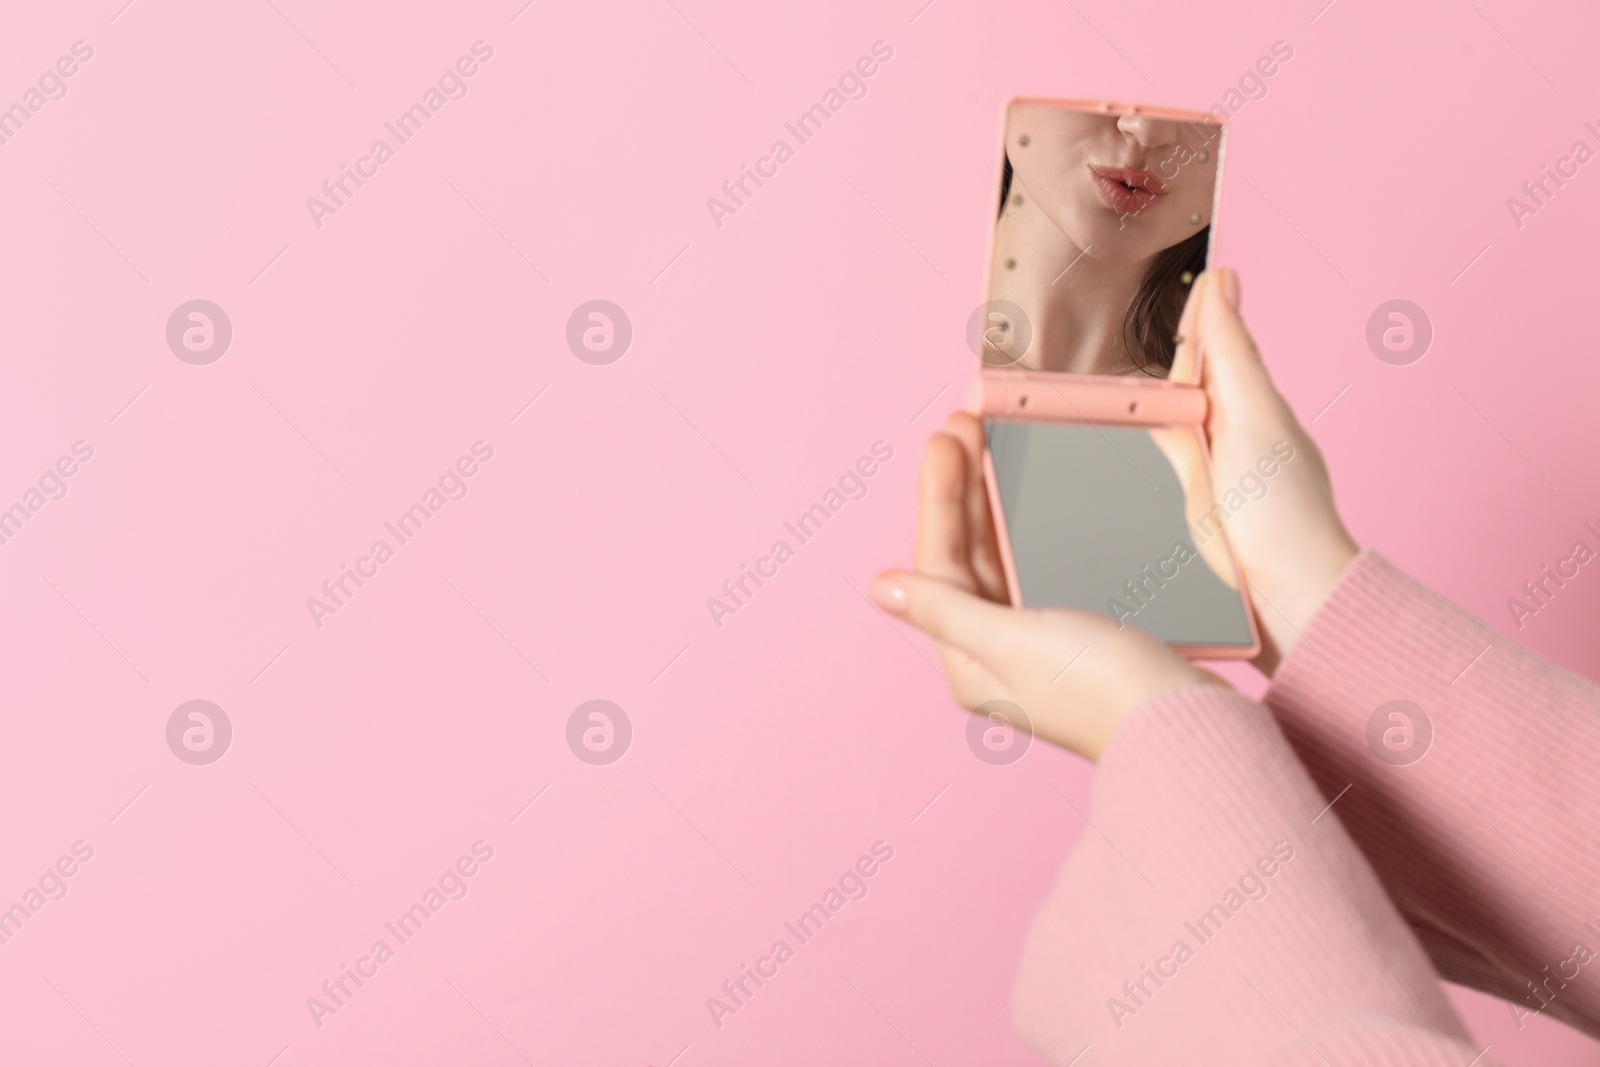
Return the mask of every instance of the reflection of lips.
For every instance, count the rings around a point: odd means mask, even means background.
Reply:
[[[1148,207],[1159,197],[1166,195],[1166,189],[1160,179],[1150,172],[1129,167],[1099,167],[1091,165],[1090,170],[1102,198],[1112,209],[1122,214],[1136,214]]]

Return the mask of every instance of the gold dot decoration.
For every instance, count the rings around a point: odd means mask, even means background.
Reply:
[[[1201,216],[1198,211],[1191,213],[1190,220],[1191,224],[1199,225],[1201,221]]]
[[[1015,207],[1019,207],[1023,205],[1024,199],[1019,193],[1012,198],[1012,205]]]
[[[1198,161],[1203,163],[1208,161],[1209,153],[1207,150],[1201,150],[1198,154]]]
[[[1192,283],[1194,279],[1194,274],[1189,271],[1184,271],[1181,275],[1181,281],[1184,285],[1188,285]]]
[[[1023,147],[1027,147],[1030,142],[1030,138],[1028,134],[1024,134],[1019,137],[1019,144]]]

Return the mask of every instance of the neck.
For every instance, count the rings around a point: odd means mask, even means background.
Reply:
[[[1080,248],[1035,205],[1029,196],[1022,205],[1008,204],[997,225],[991,299],[1004,298],[1027,310],[1034,336],[1025,365],[1032,370],[1082,374],[1126,374],[1135,368],[1123,341],[1124,316],[1140,285],[1148,264],[1109,265],[1094,258],[1092,249]]]

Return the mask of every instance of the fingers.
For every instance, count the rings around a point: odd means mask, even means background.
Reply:
[[[893,570],[883,572],[875,579],[871,588],[872,597],[884,610],[900,616],[926,633],[938,643],[952,647],[987,665],[997,663],[1009,645],[1017,643],[1017,629],[1033,616],[989,601],[953,584],[920,574]]]
[[[1242,295],[1240,281],[1237,271],[1230,269],[1219,269],[1218,278],[1222,289],[1223,297],[1227,304],[1236,311],[1242,312]]]
[[[914,553],[914,567],[917,572],[952,583],[965,589],[976,589],[976,584],[969,561],[966,507],[966,459],[961,443],[949,435],[936,432],[925,446],[919,482],[919,507]]]
[[[945,431],[961,444],[966,460],[965,511],[969,562],[977,582],[977,591],[990,599],[1005,603],[1008,599],[1006,585],[999,555],[997,540],[984,473],[985,436],[982,422],[968,412],[954,412],[949,418]]]
[[[1206,356],[1205,379],[1208,384],[1214,379],[1210,372],[1220,362],[1219,372],[1224,376],[1248,364],[1261,365],[1259,353],[1239,314],[1240,284],[1237,272],[1230,269],[1220,268],[1202,273],[1192,286],[1179,322],[1174,360],[1168,379],[1175,381],[1194,381],[1194,366],[1203,350]]]
[[[1214,402],[1251,407],[1264,404],[1283,405],[1262,362],[1259,351],[1229,296],[1238,297],[1237,273],[1230,270],[1219,270],[1206,276],[1209,280],[1197,303],[1197,335],[1205,354],[1202,378],[1208,393]]]
[[[1185,426],[1161,426],[1147,428],[1152,440],[1170,465],[1185,495],[1191,520],[1196,509],[1202,512],[1210,506],[1210,489],[1207,478],[1207,472],[1198,437],[1192,428]]]
[[[1186,426],[1150,427],[1151,437],[1171,465],[1184,493],[1184,515],[1188,536],[1209,569],[1230,588],[1237,589],[1238,585],[1225,540],[1207,534],[1208,522],[1214,521],[1211,516],[1216,503],[1210,475],[1202,450],[1200,437],[1195,428]]]

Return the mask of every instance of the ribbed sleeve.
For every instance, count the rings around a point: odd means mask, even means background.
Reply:
[[[1015,1025],[1028,1041],[1056,1065],[1292,1064],[1460,1067],[1477,1057],[1421,946],[1387,897],[1376,875],[1297,759],[1267,709],[1222,686],[1199,686],[1162,695],[1142,706],[1121,726],[1102,756],[1083,833],[1027,939],[1013,1000]]]
[[[1349,787],[1335,809],[1442,974],[1600,1035],[1600,798],[1595,779],[1600,762],[1600,693],[1591,683],[1548,664],[1369,551],[1355,561],[1280,668],[1265,699],[1323,795],[1330,797]],[[1386,746],[1373,715],[1395,732]],[[1432,735],[1423,753],[1422,724]]]

